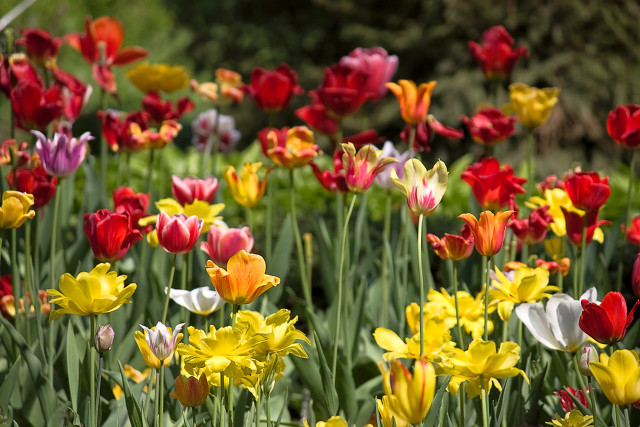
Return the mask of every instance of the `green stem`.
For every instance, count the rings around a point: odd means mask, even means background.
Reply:
[[[196,407],[192,407],[191,411],[192,413],[192,427],[197,427],[196,418]]]
[[[270,397],[268,394],[266,397],[266,415],[267,427],[270,427],[271,425],[270,405]]]
[[[55,289],[55,261],[56,241],[56,237],[58,225],[58,219],[60,200],[61,188],[60,188],[62,177],[58,183],[58,187],[56,191],[54,199],[53,212],[49,260],[50,266],[49,280],[51,289]],[[50,384],[53,384],[53,377],[54,351],[53,328],[50,326],[47,340],[48,348],[48,355],[49,359],[48,366],[48,379]],[[50,310],[53,312],[55,304],[50,302]]]
[[[98,133],[98,142],[100,149],[100,166],[101,178],[102,192],[101,196],[102,200],[108,199],[107,170],[107,164],[108,156],[107,143],[102,140],[102,133],[101,129]],[[104,89],[100,89],[100,105],[102,110],[105,111],[106,98]]]
[[[621,416],[621,411],[619,405],[613,405],[613,411],[615,412],[616,426],[617,427],[621,427],[623,426]]]
[[[96,427],[100,426],[100,397],[101,379],[103,363],[103,355],[101,352],[99,355],[98,373],[97,378],[96,396],[97,398],[96,403]]]
[[[489,425],[488,407],[487,394],[484,388],[484,386],[481,390],[482,411],[483,421],[483,427],[488,427]]]
[[[294,169],[289,169],[290,185],[290,208],[293,231],[296,244],[297,256],[299,267],[303,293],[305,300],[306,308],[310,314],[313,308],[313,304],[311,298],[311,291],[308,280],[305,260],[303,243],[299,229],[296,210],[295,185],[294,176]]]
[[[338,346],[341,326],[341,313],[342,309],[343,287],[344,266],[345,256],[345,247],[348,236],[348,225],[355,203],[357,195],[354,193],[348,210],[344,219],[341,239],[340,256],[340,265],[338,273],[338,297],[336,313],[336,320],[334,338],[333,356],[332,365],[333,385],[335,386],[336,382],[337,370]]]
[[[16,323],[16,329],[20,330],[17,322],[22,320],[18,314],[18,310],[20,305],[20,300],[22,297],[21,280],[18,266],[17,249],[17,228],[11,228],[11,249],[10,247],[11,256],[12,287],[14,299],[14,303],[16,311],[16,315],[15,319]],[[25,307],[28,311],[28,307],[25,300]]]
[[[265,224],[266,255],[266,261],[268,266],[271,263],[273,240],[272,234],[273,236],[273,214],[275,203],[275,199],[276,189],[274,188],[277,182],[273,177],[269,180],[267,184],[267,204]],[[250,230],[253,232],[255,230]]]
[[[170,296],[169,296],[172,288],[172,284],[176,268],[177,254],[173,254],[172,266],[171,268],[168,287],[167,288],[163,307],[162,318],[161,322],[164,324],[166,320]]]
[[[532,197],[534,193],[535,185],[535,163],[534,140],[534,135],[532,129],[528,133],[527,145],[528,161],[528,189],[527,196]]]
[[[183,255],[183,263],[181,273],[181,289],[186,291],[187,287],[187,272],[189,261],[189,255],[191,251],[186,254]]]
[[[460,412],[458,420],[458,426],[460,427],[464,427],[465,419],[465,393],[463,388],[464,386],[462,383],[459,392],[459,398]]]
[[[155,150],[153,149],[149,149],[149,161],[147,171],[147,179],[146,188],[145,192],[151,194],[152,183],[153,179],[154,157]]]
[[[424,298],[425,300],[424,291],[423,259],[422,254],[422,231],[424,219],[424,215],[421,213],[418,219],[418,259],[419,281],[419,291],[420,301],[419,305],[420,321],[419,329],[420,337],[420,355],[424,354]]]
[[[451,260],[452,268],[453,281],[455,306],[456,314],[456,329],[458,337],[458,345],[460,349],[464,350],[464,339],[461,327],[460,320],[459,310],[458,291],[457,268],[457,260]]]
[[[254,423],[255,427],[259,427],[259,423],[260,407],[260,392],[256,390],[257,395],[255,401],[255,414]]]
[[[162,427],[164,422],[164,395],[163,391],[164,385],[164,359],[160,364],[159,375],[160,373],[158,386],[159,390],[159,426]]]
[[[96,395],[95,386],[95,346],[93,340],[95,333],[95,315],[91,313],[90,318],[90,333],[88,342],[90,349],[90,357],[89,361],[90,367],[90,420],[89,424],[95,427],[96,423],[96,404],[95,399]]]
[[[572,364],[575,372],[577,380],[577,384],[580,390],[582,390],[583,393],[586,399],[587,395],[588,396],[587,392],[582,375],[580,372],[577,358],[580,357],[576,354],[571,356],[572,360]],[[594,419],[595,421],[595,416]]]
[[[160,412],[159,408],[160,396],[160,369],[164,363],[161,360],[160,367],[156,369],[156,373],[155,380],[156,378],[155,387],[155,405],[154,403],[155,409],[155,420],[154,425],[159,427],[160,423]]]
[[[485,286],[484,291],[485,289],[484,314],[484,340],[488,342],[488,316],[489,296],[490,278],[490,274],[489,274],[492,262],[492,257],[487,256],[482,258],[487,261],[482,264],[486,265],[486,273],[485,278],[486,276]]]
[[[408,146],[409,150],[413,150],[413,146],[415,141],[416,131],[416,127],[415,125],[411,125],[410,130],[408,142]]]
[[[587,376],[587,383],[589,390],[589,396],[591,403],[591,407],[594,419],[594,425],[597,426],[598,424],[597,413],[598,415],[598,408],[595,389],[592,387],[591,382],[591,378]],[[585,394],[585,398],[587,397]]]
[[[625,426],[628,427],[630,427],[630,422],[628,410],[628,405],[626,405],[624,409]]]
[[[391,199],[391,192],[387,191],[386,193],[383,229],[383,243],[382,272],[381,276],[382,282],[382,327],[387,329],[388,325],[389,291],[388,287],[389,283],[388,273],[389,267],[389,258],[388,249],[390,246],[390,233],[391,211],[392,206]]]

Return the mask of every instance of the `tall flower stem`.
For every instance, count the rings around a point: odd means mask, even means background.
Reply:
[[[90,359],[89,357],[90,370],[90,425],[95,427],[97,422],[96,415],[96,401],[95,378],[95,347],[92,341],[95,334],[95,315],[91,313],[90,318],[90,333],[88,342],[90,349]]]
[[[419,286],[420,306],[419,304],[420,320],[419,330],[420,334],[420,355],[424,354],[424,301],[425,297],[424,292],[423,259],[422,254],[422,231],[424,219],[424,215],[421,213],[418,219],[418,245],[417,249],[418,253]]]
[[[103,355],[101,352],[99,355],[98,371],[97,380],[96,394],[97,392],[97,398],[96,407],[97,405],[96,414],[96,427],[100,426],[100,404],[99,406],[100,397],[101,379],[103,364]]]
[[[214,122],[213,131],[212,135],[208,139],[205,148],[201,170],[201,175],[205,177],[207,169],[211,167],[212,173],[215,177],[217,173],[217,156],[219,149],[219,145],[220,139],[218,131],[220,114],[221,114],[221,110],[218,105]],[[213,166],[212,168],[210,160],[213,156]]]
[[[591,378],[587,376],[587,385],[589,389],[589,395],[591,403],[592,411],[595,425],[597,426],[598,424],[597,418],[598,408],[595,390],[592,386],[591,383]]]
[[[345,258],[345,248],[348,237],[348,224],[357,198],[354,192],[350,204],[344,219],[341,239],[340,254],[340,265],[338,273],[338,296],[336,312],[336,320],[334,338],[333,356],[332,365],[333,385],[335,386],[336,382],[339,334],[340,336],[343,292],[343,282]]]
[[[160,426],[160,416],[159,403],[161,399],[160,394],[160,369],[162,368],[163,362],[161,362],[160,367],[156,369],[156,373],[155,396],[155,420],[154,425],[156,426]]]
[[[164,422],[164,364],[164,360],[160,362],[159,375],[158,385],[159,393],[158,391],[159,403],[159,409],[158,413],[159,419],[159,426],[162,427]]]
[[[52,224],[49,261],[50,265],[49,280],[51,289],[55,289],[55,261],[56,241],[56,237],[58,225],[58,216],[59,210],[61,189],[59,187],[56,191],[54,199]],[[53,384],[53,369],[54,353],[53,332],[53,328],[50,326],[47,340],[49,360],[48,367],[48,379],[50,384]],[[54,309],[54,304],[50,302],[50,308],[52,312]],[[61,185],[60,181],[57,185]]]
[[[488,398],[487,393],[484,388],[485,387],[482,387],[481,392],[482,409],[483,423],[483,427],[488,427],[489,425],[488,404]]]
[[[227,398],[228,396],[228,427],[233,427],[233,414],[234,410],[233,405],[233,381],[230,377],[229,382],[228,393]],[[237,316],[238,311],[240,306],[236,304],[233,305],[232,319],[231,324],[232,328],[235,328]],[[268,396],[267,398],[267,407],[268,405]]]
[[[299,267],[303,293],[305,300],[307,310],[311,313],[313,306],[311,299],[311,291],[307,274],[304,252],[304,248],[298,224],[296,209],[294,170],[290,169],[289,173],[290,177],[290,208],[293,231],[296,243],[297,255]]]
[[[413,150],[413,146],[415,141],[416,131],[416,127],[415,125],[411,125],[410,130],[408,142],[408,146],[409,150]]]
[[[16,309],[19,305],[19,301],[22,296],[20,275],[18,266],[17,249],[17,241],[18,241],[16,228],[11,228],[11,242],[10,246],[11,260],[12,288]],[[16,314],[16,328],[18,328],[18,320],[22,321]]]
[[[492,262],[492,257],[487,256],[483,258],[486,259],[486,263],[482,263],[486,265],[485,282],[484,320],[484,340],[488,342],[488,313],[489,299],[490,275],[490,270]]]
[[[273,237],[273,214],[275,203],[275,197],[276,191],[275,186],[277,181],[274,179],[270,179],[267,184],[267,197],[266,216],[265,223],[266,259],[267,265],[269,265],[272,257]]]
[[[382,327],[388,327],[389,290],[389,257],[388,248],[390,248],[390,233],[391,211],[391,192],[387,190],[386,194],[384,220],[383,229],[383,242],[382,265],[382,271],[381,275],[382,285]]]
[[[624,222],[625,228],[629,226],[631,207],[631,199],[633,196],[633,184],[635,176],[635,150],[630,150],[630,158],[628,182],[627,195],[625,210]],[[618,259],[617,273],[616,290],[620,292],[622,289],[622,279],[624,262],[625,246],[626,241],[624,235],[621,237],[622,242],[620,252]]]
[[[458,337],[458,345],[460,349],[464,350],[464,339],[461,327],[460,320],[459,310],[458,293],[457,266],[457,261],[451,259],[453,280],[454,292],[454,296],[456,316],[456,330]]]
[[[106,200],[108,192],[107,177],[108,155],[107,144],[102,139],[102,129],[98,133],[98,142],[100,149],[100,172],[102,189],[101,200]],[[104,89],[100,89],[100,107],[104,112],[106,103],[106,98]]]
[[[586,241],[587,231],[587,217],[588,213],[585,212],[583,219],[583,226],[581,239],[580,254],[580,269],[578,282],[574,297],[577,299],[582,295],[582,291],[584,286],[585,273],[586,267],[586,249],[587,245]]]
[[[42,354],[45,355],[44,346],[44,337],[41,320],[41,306],[38,291],[35,286],[32,271],[31,236],[31,222],[27,221],[25,224],[25,247],[26,269],[26,285],[31,295],[32,303],[35,309],[36,332],[37,331],[40,349]],[[1,238],[0,240],[0,249],[1,247]]]
[[[154,158],[155,150],[153,149],[149,149],[149,158],[147,172],[147,179],[146,188],[145,192],[151,194],[151,189],[153,180]]]
[[[527,137],[527,163],[528,181],[527,185],[528,187],[527,196],[529,197],[533,196],[535,185],[535,164],[534,135],[532,130],[529,130]]]
[[[170,297],[169,296],[171,292],[173,280],[176,268],[177,254],[173,254],[172,266],[171,268],[168,287],[167,288],[164,302],[162,316],[161,321],[163,324],[165,323],[167,314],[169,301]]]

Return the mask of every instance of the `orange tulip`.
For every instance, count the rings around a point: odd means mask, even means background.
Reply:
[[[398,99],[400,106],[402,118],[407,123],[413,125],[426,121],[430,106],[431,94],[436,82],[432,81],[428,83],[424,83],[417,86],[413,81],[405,80],[399,80],[397,84],[392,82],[385,84]]]
[[[480,212],[479,221],[473,214],[467,213],[457,216],[466,222],[469,227],[474,238],[475,248],[480,255],[490,257],[496,254],[501,250],[503,244],[507,223],[515,211],[510,210],[502,212],[494,213],[490,211]]]
[[[205,374],[203,373],[200,378],[192,377],[185,378],[181,376],[176,377],[175,386],[175,392],[170,393],[171,397],[178,399],[184,407],[195,407],[204,404],[209,394],[209,385]]]
[[[265,275],[266,268],[266,264],[263,258],[258,255],[250,254],[242,249],[230,258],[227,265],[227,270],[217,267],[210,259],[206,264],[206,270],[213,285],[222,299],[231,304],[238,305],[250,303],[256,299],[261,294],[272,287],[277,285],[280,281],[279,277]]]

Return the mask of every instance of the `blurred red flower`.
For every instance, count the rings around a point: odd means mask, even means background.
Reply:
[[[519,58],[528,56],[528,51],[526,47],[520,46],[514,49],[513,47],[514,41],[503,26],[493,26],[484,32],[481,46],[473,41],[469,41],[469,47],[472,58],[479,64],[483,72],[488,79],[497,80],[502,80],[508,78],[511,74],[516,62]]]
[[[526,193],[526,191],[522,186],[526,181],[526,179],[515,176],[512,168],[507,163],[502,170],[499,162],[496,158],[488,157],[471,165],[461,174],[461,178],[471,186],[472,193],[482,208],[492,210],[498,210],[508,205],[510,200],[518,193]]]

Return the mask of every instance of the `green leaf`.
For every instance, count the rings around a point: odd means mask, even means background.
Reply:
[[[291,218],[288,214],[277,232],[278,238],[272,253],[271,259],[267,265],[268,270],[267,273],[280,278],[284,281],[290,269],[291,255],[293,250],[294,240]],[[272,301],[278,301],[285,287],[282,283],[269,291],[269,299]]]
[[[438,390],[435,395],[430,409],[422,424],[424,426],[433,426],[437,425],[438,415],[438,410],[441,406],[444,393],[446,392],[446,388],[451,378],[450,376],[447,376]]]
[[[336,415],[338,411],[339,405],[338,395],[333,383],[333,376],[327,362],[319,339],[316,333],[314,331],[314,339],[318,355],[318,361],[324,394],[324,403],[329,412],[330,417]]]
[[[78,351],[77,351],[75,335],[71,320],[69,320],[67,330],[66,347],[67,377],[68,375],[70,397],[73,411],[77,413],[78,407],[79,372],[79,364]]]
[[[14,391],[16,387],[22,359],[19,355],[9,372],[2,380],[2,386],[0,386],[0,408],[7,408]]]
[[[284,411],[287,406],[286,402],[288,402],[289,390],[290,389],[286,388],[285,393],[284,400],[285,404],[283,404],[280,410],[276,423],[275,427],[279,427],[283,417]]]
[[[125,373],[122,365],[119,359],[118,364],[120,370],[122,381],[122,387],[124,394],[127,410],[132,427],[146,427],[147,423],[138,403],[133,395],[129,386],[128,379]]]

